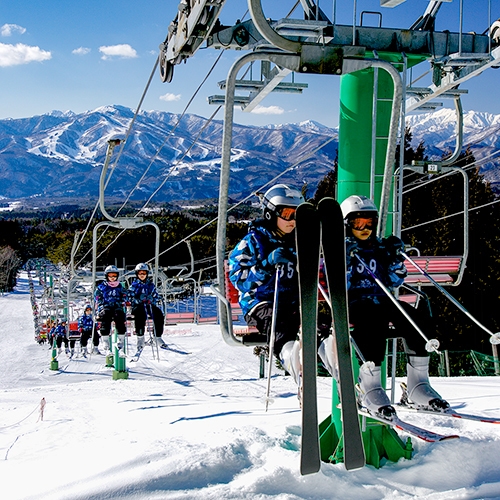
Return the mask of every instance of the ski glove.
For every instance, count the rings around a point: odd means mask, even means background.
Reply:
[[[280,264],[285,264],[291,261],[293,257],[290,251],[284,248],[280,247],[270,253],[267,257],[263,262],[264,267],[274,266],[274,267]]]
[[[359,250],[359,248],[357,242],[354,238],[347,238],[346,241],[346,253],[347,257],[353,257]]]
[[[405,248],[403,241],[399,238],[393,235],[392,235],[384,240],[384,245],[388,255],[390,259],[396,262],[404,262],[405,259],[401,252],[404,252]]]

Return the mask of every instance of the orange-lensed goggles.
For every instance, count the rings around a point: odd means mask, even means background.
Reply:
[[[373,217],[365,218],[357,217],[359,218],[355,218],[350,221],[350,225],[352,229],[360,231],[366,229],[372,230],[374,225],[374,219]]]
[[[278,217],[279,217],[284,220],[287,221],[295,220],[296,208],[294,207],[284,207],[280,209],[277,212]]]

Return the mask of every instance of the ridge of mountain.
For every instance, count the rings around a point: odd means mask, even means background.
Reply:
[[[99,180],[107,149],[107,140],[125,137],[135,113],[132,109],[117,105],[107,105],[82,113],[55,110],[47,114],[25,118],[0,120],[0,198],[7,200],[36,199],[38,203],[69,199],[97,200]],[[218,198],[223,122],[216,119],[207,124],[207,119],[193,114],[186,114],[179,123],[179,115],[153,110],[139,112],[124,148],[116,148],[111,164],[120,156],[106,190],[106,198],[123,199],[131,193],[130,200],[146,200],[155,192],[154,202]],[[250,194],[286,170],[279,181],[300,184],[306,182],[313,191],[319,182],[334,166],[337,150],[338,130],[311,120],[298,123],[260,126],[234,125],[231,170],[230,195],[235,198]],[[414,144],[424,141],[428,155],[438,159],[445,151],[454,150],[456,131],[455,110],[443,109],[436,112],[407,116],[407,124],[412,130]],[[485,157],[500,148],[500,115],[470,111],[464,114],[464,146],[470,145],[477,159]],[[489,162],[481,166],[482,171],[492,183],[497,183],[499,174],[496,164]]]

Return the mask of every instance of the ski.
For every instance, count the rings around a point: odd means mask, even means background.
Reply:
[[[299,393],[301,400],[302,424],[300,473],[304,475],[315,473],[319,471],[321,461],[319,443],[319,433],[317,405],[317,298],[320,243],[320,224],[318,214],[314,206],[309,203],[303,203],[297,207],[296,218],[297,267],[299,283],[301,326],[300,331],[301,355],[301,379],[299,383]]]
[[[141,355],[144,349],[141,349],[137,351],[136,352],[130,359],[131,362],[135,362],[139,361]]]
[[[341,403],[342,425],[344,453],[344,463],[347,470],[362,468],[365,464],[365,454],[359,421],[351,354],[352,352],[349,328],[347,299],[344,226],[343,218],[339,203],[334,198],[324,198],[319,203],[318,208],[321,224],[321,239],[325,270],[331,302],[335,347],[339,378],[337,382]]]
[[[419,413],[455,418],[487,423],[500,424],[500,418],[463,413],[458,411],[453,408],[449,408],[445,410],[434,410],[430,408],[418,407],[414,405],[408,400],[407,393],[406,384],[401,384],[403,393],[402,400],[399,404],[394,405],[397,410]]]
[[[395,416],[390,420],[377,415],[373,415],[360,409],[358,411],[359,415],[363,416],[393,427],[401,431],[409,434],[427,442],[438,442],[450,439],[458,439],[460,436],[454,434],[446,435],[440,434],[430,430],[416,426],[400,419],[399,417]]]

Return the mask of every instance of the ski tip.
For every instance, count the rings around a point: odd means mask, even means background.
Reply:
[[[443,437],[439,439],[439,443],[440,442],[453,439],[460,439],[460,436],[458,435],[446,435],[448,436],[443,436]]]

